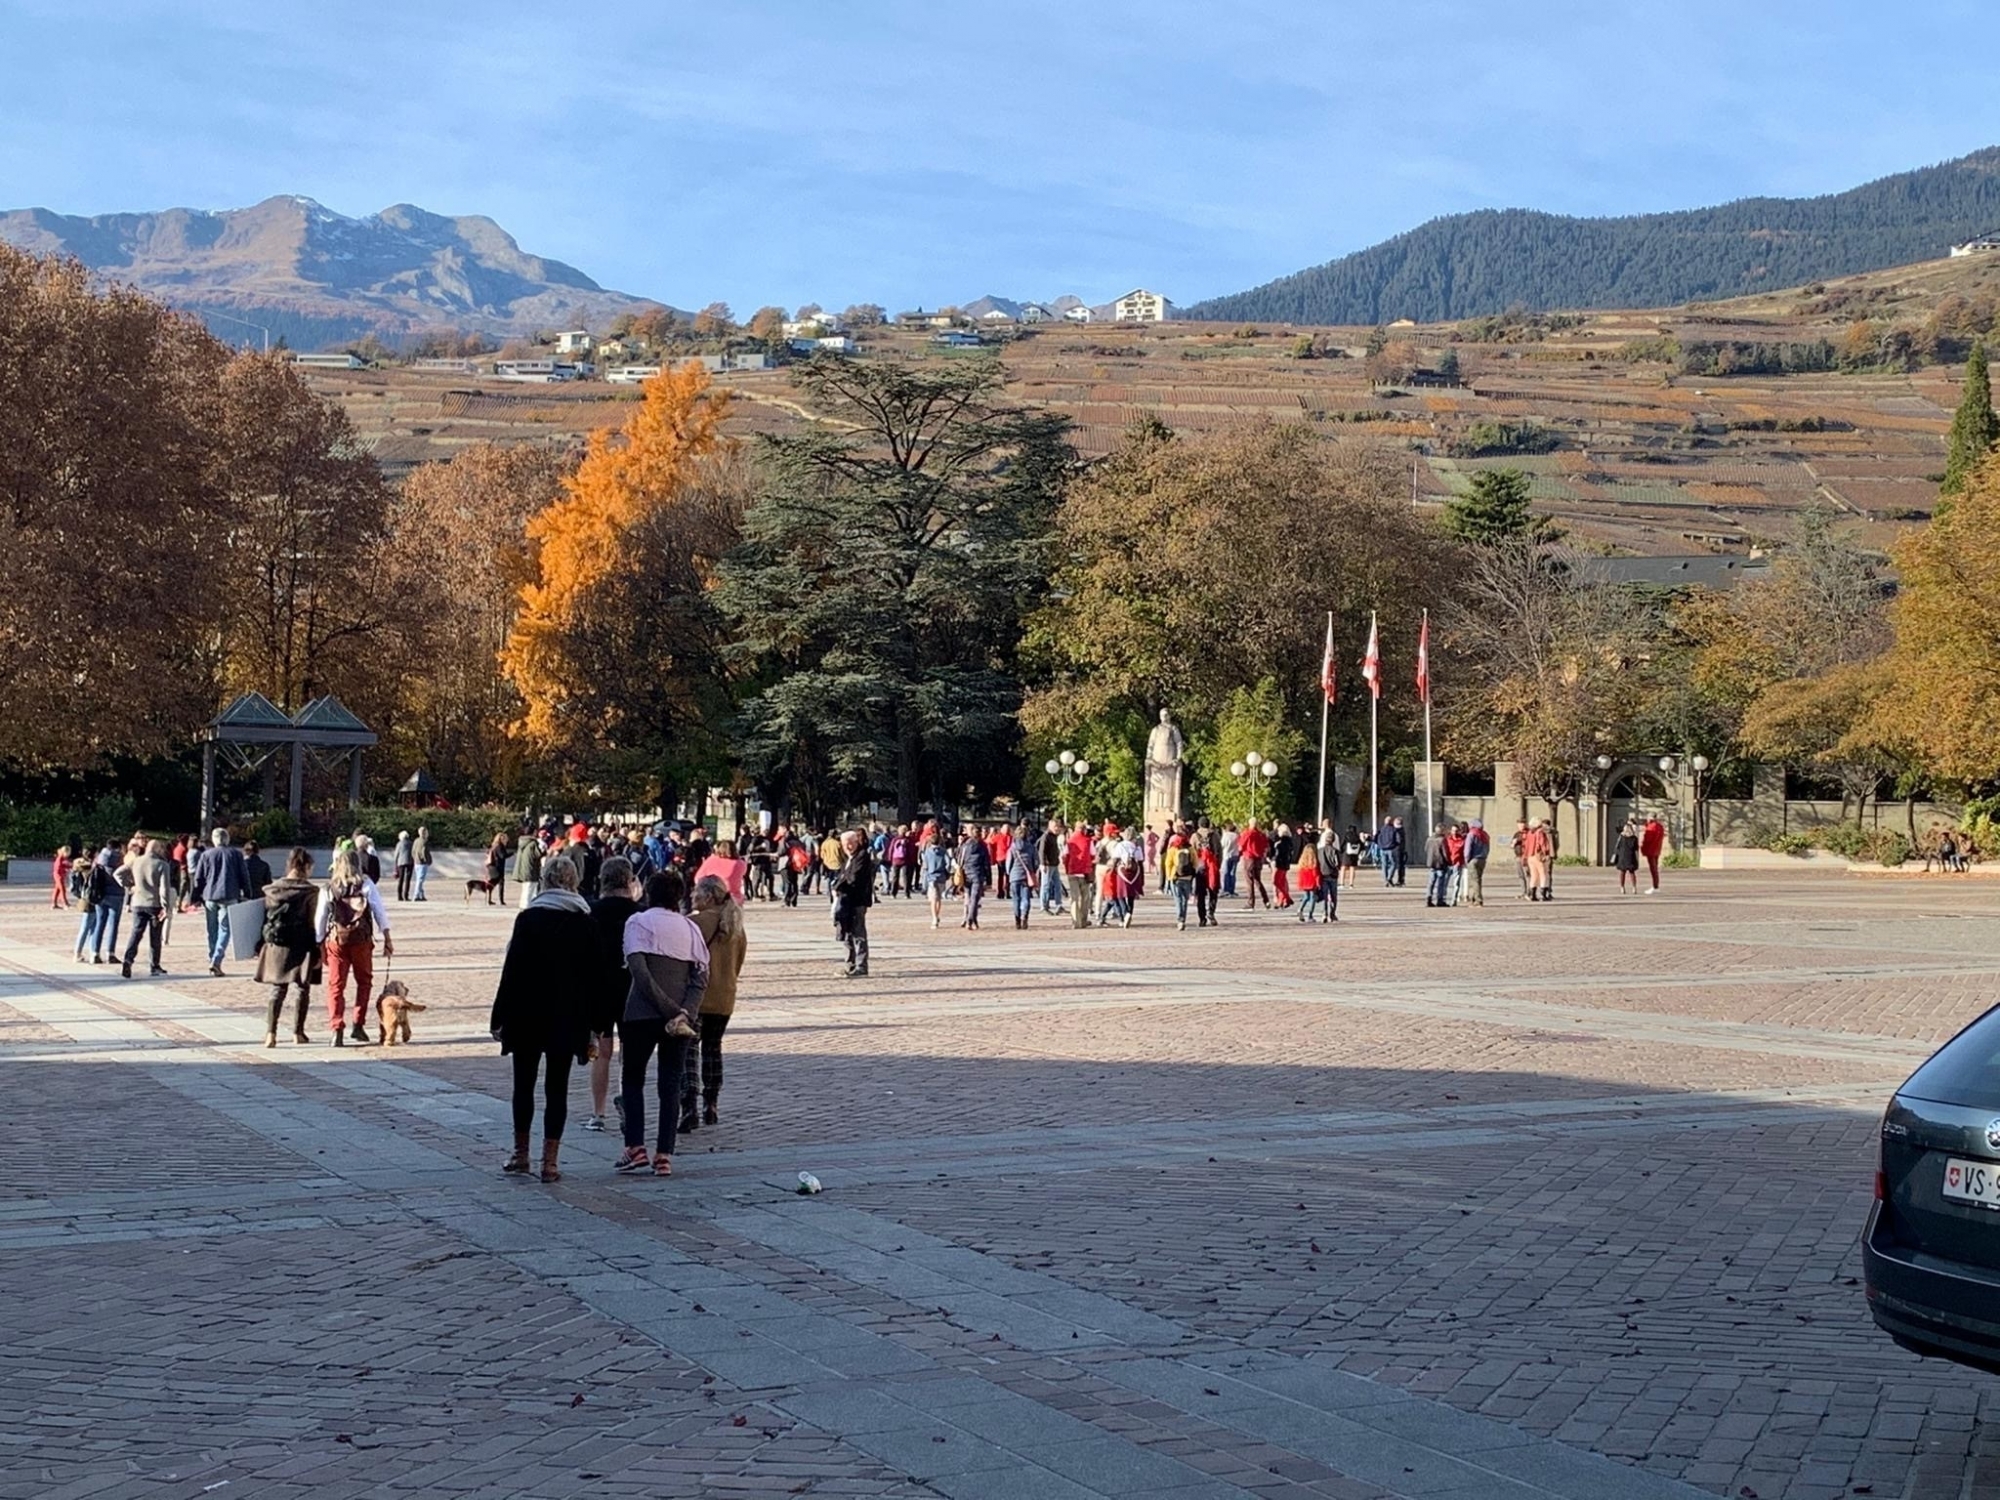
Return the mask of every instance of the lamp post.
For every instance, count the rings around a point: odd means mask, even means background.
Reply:
[[[271,345],[271,334],[268,328],[245,319],[228,314],[205,309],[199,315],[205,318],[215,318],[245,326],[261,332],[263,340],[263,352],[269,353]]]
[[[1666,782],[1675,791],[1675,844],[1678,849],[1685,841],[1700,845],[1702,835],[1700,811],[1700,778],[1710,767],[1709,758],[1699,754],[1693,754],[1678,760],[1672,755],[1661,756],[1656,764]],[[1693,831],[1692,841],[1681,839],[1682,795],[1684,788],[1691,807]]]
[[[1071,788],[1080,787],[1091,768],[1088,761],[1079,757],[1074,751],[1066,749],[1045,763],[1044,770],[1058,789],[1063,819],[1066,827],[1070,821],[1068,798]]]
[[[1258,751],[1249,751],[1242,760],[1232,762],[1229,769],[1233,778],[1247,783],[1249,794],[1249,820],[1256,821],[1257,794],[1260,787],[1267,787],[1278,773],[1277,765]]]

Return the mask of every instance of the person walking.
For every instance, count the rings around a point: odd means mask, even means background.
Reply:
[[[1192,842],[1196,862],[1195,897],[1198,928],[1218,925],[1218,899],[1222,890],[1222,868],[1219,839],[1204,816],[1197,822]]]
[[[322,949],[315,937],[315,911],[319,891],[312,877],[313,858],[307,848],[295,847],[288,857],[285,875],[264,889],[265,913],[257,956],[256,982],[271,988],[267,1017],[266,1048],[274,1048],[288,988],[295,991],[293,1041],[302,1046],[310,1041],[306,1028],[311,986],[322,978]]]
[[[342,1047],[349,1038],[365,1046],[369,1040],[365,1026],[372,985],[375,935],[379,929],[384,960],[394,958],[388,914],[375,884],[360,873],[353,844],[345,840],[335,851],[330,867],[328,884],[319,891],[314,918],[315,940],[322,945],[333,1046]],[[356,1001],[351,1033],[345,1030],[345,992],[350,976],[356,984]]]
[[[490,1014],[490,1032],[513,1062],[511,1104],[514,1149],[501,1169],[508,1175],[526,1175],[530,1169],[529,1150],[538,1078],[543,1082],[543,1149],[539,1176],[545,1184],[560,1181],[559,1150],[567,1119],[568,1084],[572,1065],[588,1065],[592,1054],[591,1020],[594,996],[601,983],[599,930],[577,888],[577,867],[565,857],[546,860],[541,871],[541,891],[516,915]]]
[[[1549,899],[1547,894],[1548,868],[1550,861],[1550,841],[1545,823],[1536,823],[1527,826],[1521,839],[1528,891],[1528,900],[1537,901]]]
[[[485,875],[488,886],[486,896],[488,905],[505,905],[505,882],[508,860],[508,844],[505,830],[496,832],[486,854]]]
[[[1531,883],[1531,874],[1527,851],[1531,826],[1525,821],[1519,821],[1511,840],[1511,849],[1516,865],[1520,889],[1517,900],[1532,900],[1535,888]]]
[[[1401,850],[1402,832],[1393,816],[1384,819],[1376,834],[1376,845],[1382,881],[1385,888],[1396,885],[1396,860]]]
[[[109,889],[116,881],[86,844],[83,853],[76,859],[71,876],[72,895],[81,914],[75,946],[75,958],[78,963],[104,963],[104,945],[99,929],[107,926]]]
[[[740,904],[747,900],[746,883],[748,862],[738,856],[735,843],[731,840],[718,840],[710,853],[695,870],[692,879],[695,884],[706,878],[720,878],[726,883],[733,899]]]
[[[1540,899],[1544,902],[1553,901],[1553,874],[1560,852],[1559,833],[1549,818],[1542,818],[1537,825],[1542,856],[1540,864]]]
[[[1464,881],[1463,900],[1465,904],[1483,907],[1483,879],[1491,849],[1490,840],[1481,819],[1472,819],[1467,828],[1464,852]]]
[[[1220,840],[1220,855],[1222,867],[1222,879],[1221,894],[1232,899],[1237,895],[1237,878],[1241,858],[1240,835],[1233,822],[1224,822]]]
[[[941,836],[933,830],[924,835],[917,854],[922,891],[930,910],[933,930],[940,928],[944,899],[952,877],[952,860]]]
[[[969,931],[978,930],[980,905],[992,875],[991,860],[986,843],[981,839],[977,826],[968,828],[956,851],[956,864],[964,902],[964,916],[960,925]]]
[[[1299,921],[1306,924],[1315,920],[1320,900],[1320,878],[1317,835],[1310,825],[1302,825],[1299,834],[1299,849],[1294,871],[1294,885],[1299,894]]]
[[[1460,905],[1463,885],[1465,838],[1464,825],[1454,822],[1446,825],[1445,833],[1446,853],[1450,872],[1443,904],[1447,906]]]
[[[1295,904],[1290,888],[1288,877],[1297,860],[1299,838],[1287,823],[1280,822],[1275,825],[1275,832],[1271,841],[1270,864],[1274,897],[1273,906],[1278,909],[1288,909]]]
[[[709,972],[698,1015],[699,1041],[686,1049],[679,1127],[686,1131],[719,1123],[718,1105],[724,1077],[722,1042],[737,999],[738,980],[748,950],[743,909],[730,895],[726,883],[712,876],[697,880],[693,897],[693,919],[709,953]]]
[[[866,838],[859,830],[850,830],[841,840],[846,858],[832,881],[835,928],[846,944],[845,978],[866,978],[869,973],[869,937],[867,929],[868,911],[873,902],[876,866]]]
[[[1064,838],[1061,867],[1068,890],[1069,911],[1073,929],[1086,929],[1090,926],[1094,892],[1094,841],[1088,824],[1081,824]]]
[[[517,883],[519,908],[525,910],[540,889],[540,875],[545,856],[541,841],[531,833],[522,833],[513,862],[513,875]]]
[[[1036,853],[1037,845],[1023,822],[1010,836],[1004,867],[1013,906],[1014,924],[1017,930],[1026,930],[1034,905],[1040,874]]]
[[[122,864],[116,878],[123,889],[133,913],[133,921],[121,967],[122,977],[130,979],[142,937],[148,940],[151,975],[163,975],[167,973],[161,963],[164,919],[175,897],[173,867],[166,857],[162,840],[148,840],[140,857]]]
[[[610,1095],[610,1075],[615,1046],[615,1034],[623,1013],[631,981],[626,967],[623,944],[625,923],[641,909],[635,868],[627,857],[608,858],[600,869],[599,892],[590,909],[598,936],[598,960],[589,1003],[589,1024],[593,1039],[590,1073],[591,1109],[581,1128],[593,1132],[603,1132],[607,1096],[615,1099],[622,1108],[622,1097]]]
[[[1272,905],[1270,893],[1263,886],[1264,865],[1272,847],[1270,839],[1253,818],[1246,822],[1237,842],[1242,874],[1246,877],[1249,889],[1245,910],[1255,911],[1260,899],[1267,909]]]
[[[248,897],[248,879],[242,852],[230,845],[228,830],[218,827],[211,832],[211,846],[195,857],[191,871],[191,898],[202,905],[205,920],[211,976],[224,977],[222,962],[230,947],[229,906]]]
[[[411,899],[416,902],[426,901],[425,888],[433,861],[429,829],[420,825],[412,841],[411,852],[414,873]]]
[[[1317,847],[1320,898],[1319,919],[1329,924],[1336,922],[1342,875],[1351,875],[1358,867],[1358,852],[1353,856],[1357,864],[1348,864],[1344,844],[1330,823],[1320,837]],[[1360,837],[1358,829],[1350,824],[1350,831],[1357,842]]]
[[[1198,861],[1187,834],[1177,831],[1169,834],[1160,856],[1160,874],[1174,901],[1177,931],[1186,931],[1190,902],[1194,896],[1198,866]]]
[[[66,844],[56,850],[52,872],[53,890],[51,896],[51,909],[63,910],[68,908],[68,886],[72,865],[72,847]]]
[[[1064,914],[1064,886],[1065,882],[1064,851],[1066,828],[1062,818],[1051,818],[1037,839],[1036,858],[1041,880],[1041,906],[1045,916],[1057,917]]]
[[[1620,894],[1639,892],[1638,869],[1641,851],[1641,835],[1633,821],[1628,818],[1623,824],[1614,842],[1610,863],[1618,872]]]
[[[1446,907],[1451,873],[1450,855],[1447,840],[1447,831],[1444,825],[1438,825],[1426,845],[1426,859],[1430,874],[1426,900],[1426,907]]]
[[[247,840],[242,847],[246,881],[245,898],[252,900],[261,899],[273,880],[273,873],[257,842],[253,840]]]
[[[630,984],[619,1030],[622,1065],[622,1115],[624,1148],[613,1169],[628,1176],[649,1171],[658,1178],[672,1175],[671,1156],[676,1143],[688,1041],[699,1034],[691,1019],[699,1014],[708,981],[710,957],[697,925],[680,911],[687,890],[679,870],[668,869],[657,874],[646,884],[646,906],[626,921],[623,944]],[[645,1148],[645,1071],[657,1054],[658,1109],[656,1151],[650,1158]]]
[[[397,902],[406,902],[410,899],[414,865],[413,842],[412,836],[408,830],[400,830],[392,854],[392,864],[395,880],[396,898]]]
[[[1657,815],[1650,815],[1638,833],[1638,850],[1646,863],[1649,877],[1648,894],[1656,893],[1660,887],[1660,863],[1666,840],[1666,828]]]

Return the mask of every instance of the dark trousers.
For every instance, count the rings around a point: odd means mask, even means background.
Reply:
[[[273,986],[268,1008],[267,1031],[275,1034],[280,1021],[287,989],[296,988],[296,1002],[294,1016],[294,1034],[303,1034],[309,1002],[309,982],[299,981],[293,986],[280,983]]]
[[[148,940],[152,969],[160,969],[163,932],[163,911],[158,908],[134,907],[133,920],[123,961],[129,967],[138,953],[142,935]]]
[[[632,1147],[643,1145],[645,1133],[645,1084],[648,1065],[658,1053],[657,1085],[659,1105],[656,1151],[670,1156],[675,1144],[687,1050],[686,1040],[665,1036],[665,1021],[620,1022],[619,1031],[623,1059],[621,1095],[624,1107],[624,1145]]]
[[[1427,892],[1427,906],[1445,906],[1452,873],[1450,867],[1432,867],[1429,872],[1429,884]]]
[[[788,864],[783,871],[782,880],[783,904],[788,907],[797,907],[799,892],[799,873]]]
[[[1195,898],[1198,921],[1198,925],[1204,926],[1213,924],[1216,919],[1217,890],[1205,876],[1195,881]]]
[[[403,865],[396,867],[396,900],[405,901],[410,900],[413,866]]]
[[[865,974],[868,970],[869,946],[867,927],[868,908],[864,906],[849,906],[844,904],[838,909],[837,920],[841,935],[845,939],[848,971]]]
[[[513,1128],[517,1136],[526,1136],[532,1128],[537,1077],[546,1059],[544,1137],[548,1143],[560,1141],[566,1123],[569,1076],[574,1059],[569,1053],[545,1053],[534,1050],[516,1050],[512,1055],[514,1071],[512,1101]]]
[[[697,1097],[710,1108],[716,1105],[722,1088],[723,1076],[722,1042],[730,1017],[717,1014],[703,1014],[699,1017],[700,1037],[698,1046],[685,1046],[682,1091],[685,1111],[692,1112]]]
[[[1263,879],[1264,862],[1260,860],[1244,860],[1242,871],[1248,882],[1248,907],[1254,910],[1261,896],[1263,904],[1268,908],[1272,903],[1269,891],[1265,889]]]

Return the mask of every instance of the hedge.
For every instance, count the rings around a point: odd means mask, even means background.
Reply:
[[[94,848],[113,840],[122,843],[137,827],[136,805],[130,797],[106,796],[85,807],[44,804],[17,805],[0,798],[0,855],[27,860],[52,858],[59,847],[70,844],[74,850],[80,840]]]
[[[140,826],[132,798],[110,795],[84,808],[51,804],[16,804],[0,799],[0,858],[50,859],[58,847],[81,840],[97,848],[107,841],[122,841]],[[510,808],[407,809],[399,807],[368,807],[336,813],[327,829],[317,834],[309,827],[303,841],[315,844],[362,829],[386,852],[392,850],[398,831],[428,827],[434,849],[484,849],[498,830],[512,834],[520,827],[520,813]],[[265,848],[285,848],[302,840],[290,813],[279,808],[231,824],[237,840],[253,839]]]

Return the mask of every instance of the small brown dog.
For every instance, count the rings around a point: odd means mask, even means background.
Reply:
[[[377,1009],[383,1045],[390,1046],[411,1041],[410,1013],[424,1011],[427,1007],[410,999],[405,985],[400,981],[392,980],[384,985],[377,999]]]

